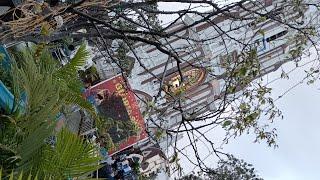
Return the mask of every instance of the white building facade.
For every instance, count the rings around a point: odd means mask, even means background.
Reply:
[[[291,29],[277,21],[262,17],[261,21],[239,20],[234,20],[232,16],[248,18],[255,15],[239,7],[230,10],[230,16],[219,15],[188,29],[178,32],[177,36],[167,39],[158,40],[169,49],[174,49],[182,61],[180,65],[185,81],[188,81],[184,85],[184,99],[182,106],[185,111],[191,114],[195,113],[197,115],[216,110],[215,103],[216,97],[225,90],[225,82],[223,76],[226,70],[223,65],[225,59],[236,60],[239,54],[249,48],[249,46],[245,48],[243,44],[250,44],[250,48],[255,48],[260,64],[261,76],[276,70],[284,63],[292,60],[290,52],[301,42],[295,40],[295,36],[298,32]],[[159,51],[156,47],[141,43],[133,45],[134,53],[129,52],[127,56],[136,59],[131,75],[128,79],[131,87],[139,97],[150,103],[156,96],[157,100],[156,106],[164,112],[161,115],[162,122],[161,126],[168,127],[172,127],[178,124],[181,120],[181,113],[173,108],[176,105],[173,97],[168,96],[165,91],[175,94],[181,87],[178,69],[176,60],[166,54]],[[281,18],[287,22],[300,22],[303,24],[313,20],[310,15],[313,10],[307,9],[303,9],[304,15],[291,9],[281,8],[284,1],[278,0],[265,0],[260,2],[262,6],[256,6],[252,2],[244,5],[244,7],[250,10],[255,10],[263,12],[270,11],[276,16]],[[95,59],[102,77],[108,76],[119,73],[119,69],[114,66],[101,57]],[[177,23],[167,31],[173,32],[198,20],[203,17],[193,16],[185,16],[184,20]],[[142,112],[148,107],[141,103]],[[153,114],[154,118],[159,117],[159,114]],[[144,66],[140,65],[139,61],[143,62]],[[160,85],[163,90],[159,93]]]

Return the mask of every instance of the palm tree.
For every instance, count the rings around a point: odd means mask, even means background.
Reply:
[[[56,179],[65,179],[69,177],[82,177],[99,168],[98,164],[99,158],[96,154],[92,145],[65,129],[57,133],[54,129],[57,115],[65,105],[77,105],[91,113],[95,116],[94,110],[91,104],[86,101],[82,96],[81,89],[81,81],[78,79],[77,72],[84,63],[89,54],[86,50],[85,45],[81,45],[74,57],[70,61],[70,63],[62,67],[58,65],[46,48],[27,49],[19,55],[17,60],[13,62],[12,68],[13,90],[16,100],[15,104],[19,104],[20,97],[24,95],[27,99],[24,108],[16,108],[16,111],[10,115],[0,115],[2,125],[0,131],[0,154],[2,155],[4,151],[7,156],[0,156],[0,159],[4,174],[10,174],[13,168],[18,171],[37,173],[41,177],[48,175]],[[56,144],[52,147],[44,141],[51,136],[56,136]]]
[[[8,176],[13,176],[13,174],[20,174],[17,172],[28,172],[23,175],[26,176],[30,176],[30,174],[34,174],[41,179],[67,179],[72,177],[76,177],[79,179],[88,179],[88,175],[92,172],[101,167],[98,164],[100,158],[97,153],[95,146],[85,141],[75,134],[66,129],[63,129],[56,134],[56,143],[53,145],[48,144],[44,144],[38,152],[37,158],[32,160],[32,170],[28,169],[25,165],[23,166],[17,167],[16,171],[9,170],[12,172]],[[0,174],[0,180],[1,180],[2,168]]]

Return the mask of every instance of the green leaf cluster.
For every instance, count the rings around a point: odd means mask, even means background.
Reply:
[[[55,128],[57,116],[66,105],[76,105],[90,112],[94,113],[93,107],[82,97],[81,88],[81,82],[77,75],[78,69],[84,64],[88,54],[84,45],[81,45],[75,56],[71,59],[70,63],[62,67],[58,65],[49,52],[45,47],[37,48],[27,48],[17,56],[20,59],[14,59],[12,63],[12,90],[16,98],[15,101],[16,110],[13,114],[7,115],[0,115],[0,122],[1,126],[0,131],[0,164],[4,176],[9,175],[13,170],[18,172],[24,170],[26,177],[30,173],[37,174],[40,179],[48,177],[52,179],[64,179],[76,177],[85,177],[91,172],[99,168],[98,164],[99,158],[96,154],[93,146],[81,138],[65,129],[59,132],[55,132]],[[26,97],[25,108],[17,108],[21,98]],[[51,137],[56,137],[55,143],[51,144],[46,141]]]

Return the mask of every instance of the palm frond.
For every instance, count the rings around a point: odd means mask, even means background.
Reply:
[[[0,169],[0,180],[4,179],[15,180],[24,180],[22,179],[31,180],[38,180],[38,176],[37,173],[34,175],[30,174],[32,173],[27,174],[23,172],[24,171],[19,172],[12,170],[10,174],[10,175],[7,176],[3,174],[3,169]],[[48,177],[47,179],[49,179]]]
[[[66,104],[70,105],[71,104],[75,104],[86,110],[91,114],[95,116],[95,112],[93,106],[82,97],[82,93],[81,91],[83,87],[82,83],[79,78],[78,75],[78,70],[83,66],[90,55],[89,51],[86,50],[86,45],[82,43],[74,56],[67,65],[58,69],[53,75],[54,78],[58,81],[61,88],[61,95],[62,99],[64,99]]]
[[[75,93],[69,92],[65,94],[65,96],[64,100],[67,105],[70,105],[75,104],[89,112],[90,114],[95,115],[95,110],[92,105],[88,101],[84,99],[82,95],[77,94]]]
[[[74,57],[73,57],[68,65],[71,67],[76,67],[78,69],[85,64],[86,60],[89,58],[90,54],[88,50],[87,51],[86,46],[83,42],[83,44],[81,44]]]
[[[18,101],[23,91],[27,95],[27,101],[24,116],[17,118],[19,125],[31,131],[31,132],[44,122],[47,122],[51,120],[54,120],[56,115],[63,104],[59,97],[59,93],[60,89],[57,83],[53,77],[53,74],[55,67],[54,65],[46,65],[45,71],[38,65],[32,57],[31,53],[26,51],[24,54],[28,58],[32,58],[21,62],[20,68],[14,61],[13,64],[12,71],[14,78],[15,76],[13,83],[15,87],[15,96]]]
[[[43,159],[42,158],[43,154],[42,149],[46,146],[45,139],[49,137],[52,133],[54,129],[55,125],[53,122],[51,125],[44,124],[31,133],[23,140],[21,144],[18,148],[18,152],[17,155],[22,159],[19,163],[19,169],[24,170],[30,170],[33,168],[37,168],[40,164]]]
[[[72,75],[76,74],[79,69],[83,66],[88,58],[89,58],[90,54],[88,50],[87,51],[86,46],[85,44],[81,44],[79,48],[74,56],[67,65],[64,66],[58,70],[57,74],[59,77],[68,75]]]
[[[91,144],[86,142],[78,136],[74,134],[66,129],[62,129],[57,136],[56,145],[53,147],[47,146],[44,152],[45,158],[42,164],[41,168],[45,174],[51,175],[56,178],[64,178],[64,179],[72,177],[87,177],[87,175],[96,170],[100,167],[98,164],[100,158],[97,154],[95,147]]]
[[[74,104],[94,114],[93,106],[82,97],[81,88],[81,83],[77,76],[77,69],[84,64],[89,53],[85,50],[85,46],[81,45],[78,51],[69,64],[61,68],[57,65],[49,52],[44,49],[40,56],[35,57],[32,50],[27,50],[22,53],[23,58],[20,59],[19,63],[13,62],[12,68],[13,84],[14,94],[17,100],[16,105],[23,93],[27,96],[26,106],[23,115],[15,117],[15,128],[21,129],[23,136],[20,141],[16,144],[16,151],[13,152],[15,158],[20,159],[18,170],[22,170],[33,173],[38,172],[42,179],[45,179],[45,174],[52,179],[65,179],[69,177],[82,177],[95,170],[99,167],[98,162],[100,158],[95,153],[95,148],[90,144],[85,142],[76,135],[64,129],[57,134],[57,143],[54,148],[47,144],[44,139],[53,134],[56,116],[65,104]]]

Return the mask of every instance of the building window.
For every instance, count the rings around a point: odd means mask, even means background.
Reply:
[[[283,31],[279,33],[267,38],[266,40],[267,42],[271,42],[281,37],[282,37],[288,33],[288,31],[286,30],[284,31]]]

